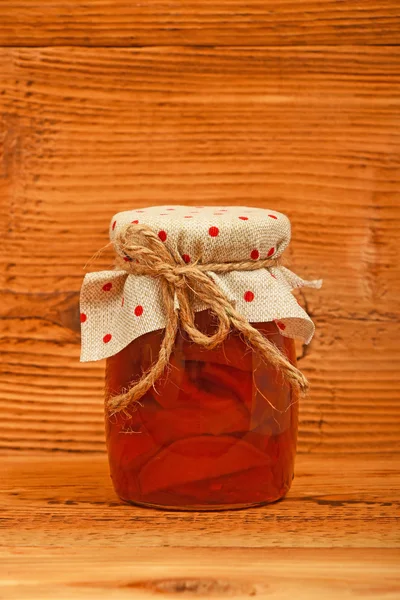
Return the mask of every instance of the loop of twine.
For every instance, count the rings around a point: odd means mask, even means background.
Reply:
[[[296,392],[306,393],[308,386],[307,378],[280,351],[277,347],[248,322],[234,307],[207,272],[224,273],[235,271],[251,271],[278,265],[278,260],[265,260],[225,263],[185,264],[182,258],[174,251],[170,252],[155,232],[145,225],[136,224],[129,225],[118,233],[114,243],[118,254],[126,257],[131,262],[127,262],[118,256],[117,265],[131,274],[156,277],[160,280],[166,320],[165,331],[157,359],[145,373],[126,392],[108,398],[107,407],[111,414],[126,410],[130,404],[139,400],[155,383],[163,374],[168,365],[178,331],[180,327],[185,331],[192,342],[208,349],[212,349],[221,344],[233,328],[242,334],[248,345],[260,355],[261,359],[273,366]],[[204,334],[195,325],[194,311],[190,301],[190,293],[195,294],[217,317],[217,331],[211,335]],[[179,311],[175,311],[175,296],[179,304]]]

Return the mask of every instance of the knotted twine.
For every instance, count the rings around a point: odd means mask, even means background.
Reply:
[[[242,334],[246,342],[262,359],[276,369],[295,392],[305,393],[308,388],[307,379],[280,351],[277,347],[248,322],[235,308],[207,272],[226,273],[233,271],[252,271],[278,265],[278,260],[243,261],[228,263],[211,263],[203,264],[198,261],[191,264],[185,264],[181,256],[173,250],[169,251],[164,243],[152,229],[146,225],[133,224],[121,229],[114,241],[118,256],[117,266],[134,275],[143,275],[159,278],[166,317],[165,331],[157,359],[127,391],[107,399],[107,407],[111,415],[126,410],[130,404],[138,401],[156,382],[164,373],[169,364],[179,329],[183,329],[193,343],[210,350],[223,343],[231,331],[235,330]],[[189,297],[194,293],[217,318],[217,331],[211,335],[206,335],[196,327],[194,311]]]

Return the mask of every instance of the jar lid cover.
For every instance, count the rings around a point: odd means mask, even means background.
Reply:
[[[279,258],[290,241],[290,221],[284,214],[272,210],[247,207],[194,207],[172,205],[150,207],[117,213],[110,221],[110,240],[115,241],[120,233],[130,224],[147,225],[166,246],[168,250],[184,264],[191,264],[197,261],[202,264],[271,260]],[[114,270],[87,274],[82,285],[81,297],[82,348],[81,361],[99,360],[115,354],[141,335],[165,327],[166,319],[159,278],[145,275],[135,275],[124,270]],[[207,272],[236,308],[250,323],[275,321],[283,336],[302,339],[307,344],[314,334],[314,324],[291,293],[292,289],[305,286],[317,288],[321,286],[321,281],[305,281],[280,264],[249,271],[243,270],[224,273]],[[197,311],[208,308],[195,297],[193,307]],[[115,243],[115,250],[124,258],[121,248]]]

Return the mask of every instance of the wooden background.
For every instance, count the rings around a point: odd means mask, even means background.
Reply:
[[[400,46],[400,6],[396,1],[300,2],[258,0],[244,6],[240,1],[127,3],[95,0],[79,4],[57,0],[42,3],[11,0],[0,5],[1,223],[1,300],[0,447],[9,450],[104,451],[102,405],[103,363],[79,364],[78,293],[87,260],[106,243],[109,218],[117,211],[157,203],[239,203],[274,208],[291,216],[294,238],[288,256],[293,269],[301,275],[325,278],[322,291],[304,291],[302,299],[318,327],[310,347],[299,348],[300,364],[310,379],[313,393],[302,403],[299,453],[387,453],[396,448],[400,437],[399,370],[400,273],[398,251],[400,212]],[[96,263],[97,270],[111,265],[110,253]]]
[[[360,598],[394,600],[400,596],[398,514],[400,415],[400,275],[399,258],[400,206],[400,3],[396,0],[148,0],[7,0],[0,3],[0,454],[6,476],[0,489],[2,592],[8,600],[37,599],[146,598],[168,592],[170,597],[314,599]],[[107,242],[108,221],[115,211],[164,202],[196,204],[251,204],[287,212],[293,223],[293,241],[287,255],[293,270],[303,276],[325,278],[322,291],[304,290],[300,299],[316,323],[317,333],[310,346],[298,348],[300,364],[312,383],[312,394],[302,403],[296,479],[287,500],[272,506],[234,513],[161,513],[119,504],[108,481],[102,415],[104,363],[79,364],[78,295],[86,261]],[[112,265],[112,254],[104,254],[95,267],[100,270]]]

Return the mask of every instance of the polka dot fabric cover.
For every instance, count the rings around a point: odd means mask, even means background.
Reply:
[[[244,207],[213,207],[157,206],[118,213],[110,221],[110,240],[114,239],[120,229],[130,223],[146,224],[156,233],[178,261],[188,264],[198,259],[203,263],[270,259],[278,258],[290,242],[290,221],[285,215],[272,210]],[[82,361],[94,361],[114,355],[135,339],[148,332],[163,328],[166,324],[159,280],[146,276],[136,276],[120,270],[114,270],[87,274],[82,285],[81,298]],[[313,336],[314,326],[308,315],[300,306],[292,294],[292,289],[305,286],[320,288],[321,281],[305,281],[284,267],[280,266],[252,271],[236,271],[225,274],[208,273],[249,322],[264,322],[275,321],[282,334],[291,338],[300,338],[307,344]],[[201,310],[206,307],[194,299],[194,310]]]

